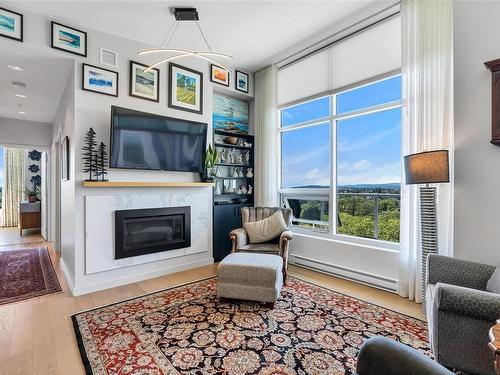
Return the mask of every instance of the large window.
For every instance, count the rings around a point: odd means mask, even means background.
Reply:
[[[340,90],[329,95],[283,107],[280,111],[281,176],[280,191],[283,206],[290,207],[294,214],[294,224],[304,229],[339,236],[359,237],[396,243],[399,242],[401,159],[401,77],[397,75],[364,81],[362,85],[350,85],[349,90]]]

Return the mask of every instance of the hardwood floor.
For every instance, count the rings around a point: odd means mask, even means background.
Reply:
[[[40,233],[40,230],[23,230],[23,236],[21,237],[19,233],[19,228],[15,227],[0,227],[0,247],[5,246],[20,244],[24,244],[43,241],[43,238]]]
[[[0,251],[39,246],[48,246],[63,292],[0,307],[0,374],[16,375],[20,374],[39,375],[76,375],[85,374],[78,350],[70,317],[74,313],[188,282],[215,275],[217,265],[211,265],[85,295],[78,297],[71,297],[59,264],[59,257],[55,252],[51,243],[40,241],[27,244],[0,247]],[[420,305],[402,298],[394,294],[299,267],[290,266],[290,275],[298,277],[346,294],[416,317],[421,318]]]

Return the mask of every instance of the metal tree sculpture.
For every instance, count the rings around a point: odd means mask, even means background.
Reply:
[[[96,138],[96,133],[91,126],[84,139],[85,144],[82,148],[82,158],[84,163],[83,172],[85,173],[89,173],[89,177],[86,181],[93,181],[93,173],[97,177],[96,171],[97,173],[96,153],[95,146],[97,145]]]
[[[105,145],[102,141],[98,148],[96,155],[97,177],[98,181],[100,176],[101,177],[100,181],[107,181],[106,177],[107,173],[107,168],[108,158]]]

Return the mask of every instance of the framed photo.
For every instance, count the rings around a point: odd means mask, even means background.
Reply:
[[[23,15],[19,13],[0,7],[0,36],[18,41],[23,42]]]
[[[203,73],[173,63],[169,63],[169,97],[168,106],[171,108],[202,114],[203,112]]]
[[[118,97],[118,86],[119,76],[118,72],[113,71],[98,67],[83,63],[82,66],[82,89],[86,91],[90,91],[107,95]]]
[[[133,97],[139,98],[156,102],[159,102],[159,79],[160,73],[159,69],[152,69],[146,73],[144,72],[148,66],[143,64],[132,61],[130,61],[129,95]]]
[[[69,139],[67,135],[63,140],[61,146],[60,150],[61,150],[60,154],[61,166],[61,180],[64,181],[68,181],[69,179]]]
[[[242,92],[247,93],[249,92],[249,75],[243,72],[236,70],[235,75],[235,89]]]
[[[99,50],[99,60],[101,65],[110,66],[108,67],[117,68],[118,66],[118,53],[101,47]]]
[[[52,21],[51,24],[52,28],[51,39],[51,47],[60,50],[82,56],[87,57],[87,33],[83,31],[79,30],[60,24],[56,22]]]
[[[229,86],[229,71],[219,66],[212,64],[211,65],[211,72],[210,79],[211,81],[225,86]]]

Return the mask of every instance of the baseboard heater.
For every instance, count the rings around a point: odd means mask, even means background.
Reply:
[[[346,267],[339,266],[303,256],[290,254],[290,263],[337,277],[387,291],[396,293],[398,288],[398,280],[376,275]]]

